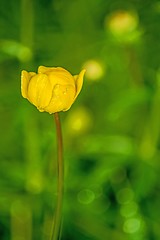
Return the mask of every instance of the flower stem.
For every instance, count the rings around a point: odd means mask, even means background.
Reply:
[[[63,202],[64,184],[64,172],[63,153],[62,136],[61,125],[59,115],[58,113],[54,113],[54,117],[56,126],[57,140],[57,161],[58,173],[57,192],[57,201],[55,214],[54,221],[53,230],[51,238],[51,240],[60,240],[60,233],[62,221],[62,216]]]

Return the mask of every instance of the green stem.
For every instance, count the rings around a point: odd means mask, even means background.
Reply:
[[[64,187],[64,170],[63,155],[62,136],[61,126],[60,122],[59,115],[58,113],[54,113],[54,117],[56,126],[57,140],[57,150],[58,154],[57,157],[58,173],[57,192],[57,203],[54,220],[53,230],[51,238],[51,240],[60,240],[60,231],[62,220],[63,199]]]

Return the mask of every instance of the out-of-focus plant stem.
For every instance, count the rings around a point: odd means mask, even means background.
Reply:
[[[11,215],[11,240],[20,239],[20,238],[26,240],[31,240],[33,236],[32,223],[32,207],[27,205],[26,201],[22,201],[17,202],[17,200],[12,204]],[[39,146],[37,141],[34,141],[36,137],[35,130],[31,135],[29,130],[31,125],[35,123],[35,120],[29,116],[26,112],[23,112],[24,118],[23,117],[24,140],[25,138],[24,144],[25,154],[24,154],[26,161],[26,189],[29,190],[32,185],[33,179],[35,175],[36,175],[33,165],[33,158],[34,162],[36,168],[37,159],[38,159]],[[20,26],[20,34],[19,38],[22,45],[28,48],[32,53],[34,26],[33,21],[34,17],[33,8],[33,0],[20,0],[21,7],[20,20],[21,25]],[[26,60],[24,55],[21,59],[19,65],[21,70],[31,64],[32,59],[26,58]],[[35,149],[32,144],[32,143],[34,143]],[[35,174],[33,177],[33,171]]]
[[[132,88],[133,87],[143,87],[144,83],[143,77],[141,72],[140,63],[139,63],[137,54],[134,48],[135,47],[129,46],[125,46],[124,48],[127,60],[128,65],[128,69],[130,73],[131,81]]]
[[[33,38],[34,26],[33,22],[34,20],[33,5],[33,1],[31,0],[22,0],[21,3],[21,42],[28,47],[32,48],[33,42]]]
[[[34,16],[33,1],[31,0],[21,0],[21,27],[20,38],[22,45],[23,45],[29,49],[32,54],[31,56],[33,56],[33,50],[34,26]],[[29,64],[29,68],[30,67],[32,59],[30,58],[25,59],[25,56],[23,62],[21,62],[21,68],[27,68]]]
[[[146,124],[146,126],[143,139],[142,138],[142,142],[140,146],[140,151],[141,155],[144,160],[149,160],[153,158],[157,151],[157,147],[160,134],[160,92],[160,74],[158,74],[157,79],[156,89],[153,97],[149,115]],[[153,164],[153,161],[152,162]]]
[[[64,168],[63,157],[63,153],[62,134],[60,121],[58,113],[54,113],[55,122],[56,126],[57,140],[57,157],[58,173],[57,192],[57,203],[54,220],[53,226],[53,230],[51,238],[51,240],[56,240],[60,239],[60,232],[62,220],[63,199],[64,185]]]

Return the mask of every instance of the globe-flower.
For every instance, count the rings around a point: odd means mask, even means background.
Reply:
[[[82,88],[85,70],[83,70],[77,75],[71,75],[68,71],[63,68],[59,67],[48,67],[40,66],[38,69],[38,73],[32,72],[28,72],[23,70],[21,74],[21,92],[23,97],[27,99],[34,105],[35,105],[40,112],[47,112],[51,114],[62,111],[67,111],[71,106],[74,102],[80,92]]]

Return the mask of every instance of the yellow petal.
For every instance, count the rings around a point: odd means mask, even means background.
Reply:
[[[38,73],[54,72],[56,73],[57,72],[66,72],[70,74],[66,69],[59,67],[51,67],[39,66],[38,69]]]
[[[28,92],[28,100],[32,103],[41,111],[43,111],[44,107],[46,107],[49,103],[51,99],[52,94],[52,90],[51,85],[46,74],[36,74],[36,75],[32,77],[29,83]]]
[[[76,99],[82,88],[84,75],[86,71],[84,68],[80,73],[81,74],[77,75],[74,76],[76,88],[76,94],[74,100]]]
[[[40,80],[39,78],[38,88],[37,101],[37,106],[39,110],[43,110],[50,102],[52,97],[52,86],[47,76],[48,75],[43,74],[43,77],[42,75]]]
[[[51,67],[39,66],[38,69],[38,73],[45,73],[51,71],[52,71],[56,68],[55,67]]]
[[[49,76],[51,82],[53,86],[57,84],[73,84],[73,85],[75,84],[73,76],[65,69],[60,67],[48,67],[40,66],[38,69],[38,73],[44,73]]]
[[[64,88],[66,89],[63,91],[63,111],[67,111],[69,108],[70,110],[70,108],[74,101],[75,91],[75,87],[71,86],[73,85],[68,85]]]
[[[75,83],[74,78],[73,76],[68,74],[64,72],[52,72],[48,74],[48,76],[53,87],[57,84],[64,85],[64,86],[67,85],[72,85],[75,89]]]
[[[75,92],[75,88],[71,85],[65,85],[67,86],[56,84],[53,90],[53,92],[52,99],[48,106],[44,110],[50,113],[53,113],[62,111],[66,111],[70,108],[74,101]]]
[[[28,94],[27,92],[28,90],[28,85],[30,80],[32,76],[36,74],[37,73],[32,72],[28,73],[27,71],[23,70],[21,73],[21,92],[23,97],[26,98],[27,98]]]

